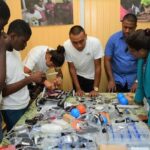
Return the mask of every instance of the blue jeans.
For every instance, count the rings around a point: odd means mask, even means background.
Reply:
[[[24,114],[28,107],[26,107],[26,108],[18,110],[2,110],[2,114],[5,122],[6,124],[7,131],[10,131],[12,128],[17,122],[23,114]]]

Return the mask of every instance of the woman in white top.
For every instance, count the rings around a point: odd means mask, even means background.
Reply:
[[[50,48],[47,46],[37,46],[32,49],[31,50],[28,54],[24,61],[24,71],[26,74],[30,74],[35,71],[41,71],[45,73],[46,73],[49,68],[54,68],[57,72],[57,68],[62,66],[64,62],[65,59],[64,54],[65,50],[63,46],[58,46],[56,50],[52,49],[54,48]],[[44,85],[50,90],[52,90],[56,88],[61,85],[62,81],[62,73],[60,68],[58,72],[58,73],[52,83],[47,80],[44,81]],[[39,87],[39,91],[36,93],[34,94],[36,95],[41,91],[43,87],[41,85],[37,87]]]

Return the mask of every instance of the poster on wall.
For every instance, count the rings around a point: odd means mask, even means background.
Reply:
[[[129,13],[132,13],[136,15],[138,19],[139,22],[150,22],[150,0],[121,0],[120,5],[120,20],[122,20],[124,16],[125,15]]]
[[[73,0],[21,0],[22,16],[23,19],[31,25],[29,26],[38,26],[55,25],[62,25],[73,24]]]

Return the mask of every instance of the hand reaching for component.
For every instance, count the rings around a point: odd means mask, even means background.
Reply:
[[[116,90],[116,85],[114,81],[109,81],[108,83],[108,87],[107,88],[108,92],[115,92]]]
[[[80,96],[81,97],[85,94],[83,90],[79,89],[80,90],[77,90],[75,94],[76,96]]]
[[[94,97],[98,96],[98,92],[93,90],[91,91],[90,91],[89,95],[90,97]]]
[[[32,73],[29,77],[32,81],[33,82],[40,83],[44,82],[42,81],[45,80],[46,76],[45,73],[39,71]]]

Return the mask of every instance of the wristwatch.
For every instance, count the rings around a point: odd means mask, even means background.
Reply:
[[[94,91],[98,92],[99,90],[99,88],[98,87],[94,87]]]

